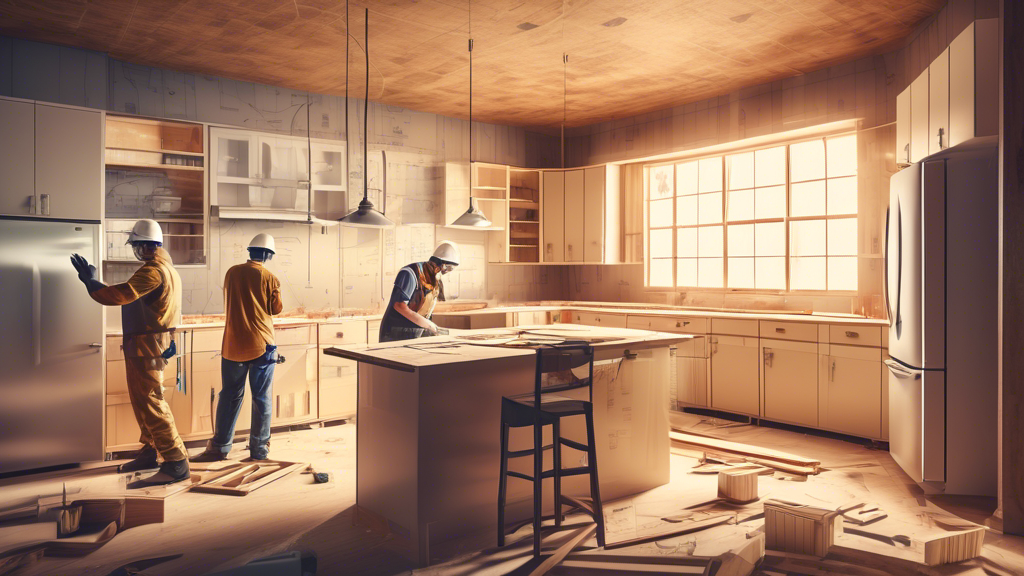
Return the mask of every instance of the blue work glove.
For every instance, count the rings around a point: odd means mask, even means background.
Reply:
[[[91,293],[105,286],[98,279],[97,270],[95,266],[89,264],[85,258],[77,254],[73,254],[71,257],[72,264],[78,273],[78,277],[85,285],[90,294]]]

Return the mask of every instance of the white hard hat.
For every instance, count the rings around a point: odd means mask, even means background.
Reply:
[[[442,261],[443,262],[452,264],[456,266],[460,264],[460,256],[458,246],[453,242],[445,240],[439,243],[432,255],[432,257]]]
[[[126,244],[134,242],[143,241],[163,243],[163,234],[160,226],[156,221],[149,219],[142,219],[135,223],[128,237]]]
[[[276,253],[275,241],[272,235],[261,233],[254,236],[247,248],[259,248],[268,250],[272,253]]]

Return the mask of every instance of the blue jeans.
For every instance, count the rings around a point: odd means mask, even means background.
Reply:
[[[268,346],[268,351],[258,358],[244,362],[238,362],[222,359],[222,388],[219,394],[216,412],[215,434],[210,444],[210,449],[219,451],[226,455],[230,452],[237,418],[244,395],[247,375],[252,393],[251,429],[249,439],[250,456],[259,459],[267,458],[270,435],[272,411],[272,381],[277,358],[276,346]]]

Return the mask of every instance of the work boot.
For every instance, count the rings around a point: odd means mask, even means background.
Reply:
[[[133,460],[120,465],[118,468],[118,473],[128,473],[146,470],[155,469],[159,466],[157,459],[157,453],[153,447],[147,444],[137,453]]]
[[[207,448],[201,453],[189,459],[192,462],[205,463],[222,461],[227,459],[227,454],[215,449]]]
[[[153,475],[129,484],[127,487],[130,489],[173,484],[190,479],[190,472],[188,459],[176,461],[166,461],[160,465],[158,472]]]

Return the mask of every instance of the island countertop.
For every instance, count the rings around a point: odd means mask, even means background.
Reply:
[[[632,329],[561,324],[468,330],[452,330],[450,334],[409,340],[326,348],[326,354],[408,372],[422,367],[456,364],[522,356],[533,356],[536,348],[525,345],[509,346],[508,341],[534,340],[539,342],[565,340],[583,340],[591,342],[597,359],[621,355],[621,350],[631,348],[644,349],[653,346],[666,346],[695,338],[691,335],[666,333]]]

